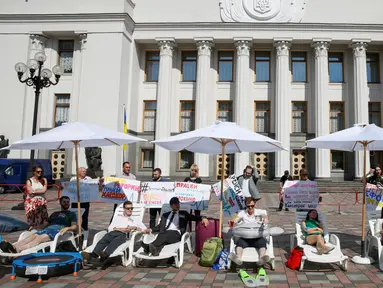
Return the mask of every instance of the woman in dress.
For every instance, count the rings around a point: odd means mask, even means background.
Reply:
[[[333,251],[334,247],[329,247],[325,245],[323,227],[318,218],[318,212],[314,209],[308,211],[306,219],[301,223],[302,229],[305,234],[306,243],[310,245],[316,245],[317,250],[319,255],[324,254],[328,254],[332,249]]]
[[[201,184],[202,182],[201,178],[199,176],[199,168],[197,164],[192,164],[190,170],[190,176],[185,178],[184,181],[185,182],[190,182],[198,184]],[[195,215],[200,216],[200,210],[193,210],[195,211]],[[191,229],[191,222],[190,224],[189,223]],[[192,213],[192,211],[189,212]]]
[[[32,168],[33,173],[33,177],[27,180],[26,185],[26,197],[24,203],[25,213],[26,211],[27,222],[31,227],[35,227],[40,226],[48,222],[47,202],[45,196],[47,189],[47,179],[43,177],[43,171],[41,167],[36,166]]]

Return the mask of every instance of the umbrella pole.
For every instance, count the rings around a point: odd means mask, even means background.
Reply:
[[[222,236],[223,218],[223,191],[224,183],[225,167],[226,163],[225,162],[225,147],[226,143],[224,142],[222,142],[222,159],[221,178],[221,188],[220,207],[220,220],[219,237],[223,238]]]
[[[367,146],[367,142],[363,142],[364,152],[363,174],[363,195],[362,214],[362,232],[361,251],[361,255],[363,259],[366,255],[365,235],[365,226],[366,206],[366,162],[367,152],[366,154]]]
[[[73,141],[73,142],[75,146],[75,156],[76,174],[77,193],[77,199],[78,199],[77,203],[78,213],[78,233],[80,238],[79,239],[81,238],[81,229],[82,221],[80,205],[80,181],[78,173],[78,151],[78,147],[79,141]],[[79,241],[79,249],[83,250],[82,249],[81,241]]]

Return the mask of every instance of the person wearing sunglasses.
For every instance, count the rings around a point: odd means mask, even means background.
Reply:
[[[266,255],[267,243],[266,239],[262,237],[250,239],[239,238],[236,244],[235,253],[230,253],[228,258],[238,265],[242,265],[243,263],[242,258],[243,252],[245,248],[252,247],[258,249],[259,259],[258,265],[263,265],[268,262],[270,258]],[[260,209],[256,209],[256,199],[250,197],[245,199],[246,209],[247,210],[243,210],[238,213],[238,217],[234,221],[234,226],[243,223],[250,223],[254,224],[254,226],[258,225],[259,227],[263,224],[268,225],[268,219],[266,210]]]
[[[132,217],[133,205],[131,201],[125,201],[123,204],[123,213],[118,212],[115,214],[111,223],[108,228],[108,232],[97,244],[92,252],[88,253],[84,251],[81,253],[83,258],[83,259],[87,260],[87,263],[97,267],[101,265],[104,270],[113,263],[115,259],[110,258],[110,255],[121,245],[125,243],[130,236],[130,233],[136,231],[141,231],[147,234],[150,233],[150,229],[147,229],[145,225],[139,219]]]
[[[43,225],[48,221],[47,200],[46,202],[45,194],[47,190],[47,179],[43,177],[43,171],[41,167],[36,166],[32,168],[33,176],[26,181],[26,196],[24,202],[24,206],[26,214],[27,219],[27,223],[30,225],[30,229]]]

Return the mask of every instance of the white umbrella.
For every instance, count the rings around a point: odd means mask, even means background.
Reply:
[[[118,132],[99,126],[93,124],[76,122],[64,125],[36,135],[18,141],[7,147],[3,148],[5,150],[23,150],[46,149],[54,149],[75,148],[76,177],[77,183],[78,211],[78,223],[79,234],[81,234],[80,192],[80,183],[77,172],[78,168],[78,150],[79,146],[84,147],[113,146],[119,146],[147,140],[136,137],[126,134]]]
[[[377,151],[379,150],[383,150],[383,128],[379,127],[374,124],[355,124],[353,127],[324,136],[319,137],[308,141],[306,147],[311,148],[331,149],[345,151],[364,151],[363,184],[363,195],[362,218],[362,230],[361,253],[361,257],[356,255],[353,259],[354,262],[360,264],[370,264],[371,260],[366,256],[365,235],[365,231],[366,197],[365,193],[366,189],[366,168],[367,150]]]
[[[222,154],[222,167],[225,167],[225,153],[228,154],[244,152],[276,152],[284,149],[279,141],[270,138],[256,133],[231,122],[226,122],[216,121],[213,125],[193,131],[172,136],[164,140],[157,140],[152,142],[170,151],[176,151],[187,150],[193,152],[205,154]],[[222,225],[222,199],[223,191],[224,169],[221,169],[221,188],[220,223],[220,229],[219,234],[221,237]]]

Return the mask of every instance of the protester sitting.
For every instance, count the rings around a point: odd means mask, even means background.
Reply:
[[[56,212],[52,213],[48,219],[48,223],[43,230],[39,231],[34,234],[29,236],[13,245],[11,243],[4,241],[0,243],[0,248],[3,252],[14,253],[19,253],[25,250],[36,246],[42,243],[47,242],[54,240],[55,236],[59,233],[63,234],[69,231],[75,232],[77,225],[77,219],[76,214],[68,210],[70,206],[70,199],[66,196],[62,196],[59,201],[61,207],[61,211]]]
[[[316,245],[318,255],[327,254],[335,248],[333,247],[327,247],[325,244],[323,228],[318,218],[318,212],[314,209],[308,211],[306,219],[301,223],[302,231],[305,233],[306,243],[310,245]]]
[[[151,253],[153,257],[154,256],[158,256],[160,252],[165,245],[176,243],[180,241],[182,236],[185,232],[189,221],[198,221],[202,220],[202,222],[205,227],[208,226],[208,220],[204,217],[189,214],[187,211],[181,210],[180,212],[180,203],[178,197],[172,197],[169,202],[172,211],[163,214],[160,221],[159,225],[155,226],[153,229],[149,229],[150,233],[153,232],[159,232],[156,238],[153,242],[148,244],[141,242],[141,246],[144,248],[144,252],[147,254]]]
[[[93,251],[90,254],[84,251],[80,254],[82,254],[83,259],[87,260],[89,264],[96,266],[102,264],[103,270],[110,265],[108,264],[112,264],[115,259],[110,258],[114,251],[121,245],[126,242],[129,237],[131,232],[138,231],[143,231],[145,234],[150,232],[142,222],[141,220],[132,217],[133,205],[131,201],[125,201],[123,204],[124,211],[122,215],[115,215],[111,223],[108,228],[108,232],[96,245]]]
[[[251,247],[255,248],[259,250],[259,260],[258,264],[263,265],[269,261],[269,257],[270,256],[266,255],[267,243],[266,239],[262,237],[250,239],[239,238],[236,243],[235,253],[230,253],[229,258],[231,260],[238,265],[242,265],[243,263],[242,258],[243,252],[245,248]],[[243,210],[238,213],[238,217],[234,221],[234,226],[235,226],[241,223],[252,223],[260,226],[263,224],[268,225],[268,219],[266,210],[258,209],[255,208],[257,201],[253,198],[248,197],[245,201],[246,206],[246,210]]]

